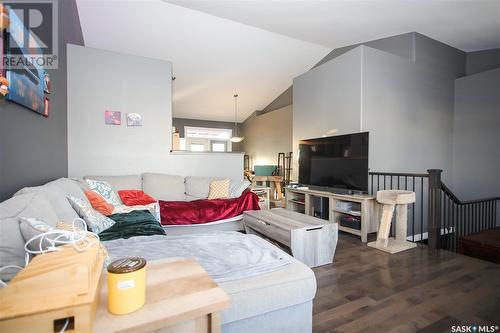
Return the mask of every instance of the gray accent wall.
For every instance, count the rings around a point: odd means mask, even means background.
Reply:
[[[412,32],[384,38],[361,43],[350,45],[335,49],[318,62],[313,68],[317,67],[349,51],[361,45],[365,45],[377,49],[403,57],[409,59],[415,59],[415,33]]]
[[[466,56],[466,74],[470,75],[484,71],[500,67],[500,48],[492,49],[473,52],[468,52]]]
[[[51,105],[50,116],[46,118],[17,104],[3,100],[0,103],[0,201],[5,200],[22,187],[39,185],[58,178],[67,176],[68,171],[67,158],[67,89],[66,85],[67,75],[66,47],[67,43],[83,45],[84,41],[82,33],[76,4],[74,0],[58,1],[58,14],[59,52],[58,56],[59,68],[48,71],[51,79],[52,92],[49,96]]]
[[[496,196],[500,196],[500,68],[457,79],[455,83],[456,90],[455,95],[455,115],[453,125],[453,184],[452,188],[462,201]]]
[[[255,113],[248,117],[243,124],[243,132],[245,139],[242,143],[242,148],[249,157],[251,167],[257,165],[277,165],[277,153],[285,153],[292,152],[293,133],[292,135],[293,119],[292,106],[290,105],[268,113],[260,114]]]
[[[185,176],[192,175],[225,177],[235,179],[243,179],[243,153],[171,153],[172,131],[172,64],[167,61],[129,55],[85,47],[70,45],[68,51],[68,174],[72,177],[81,177],[85,175],[122,175],[154,172]],[[121,111],[122,125],[104,125],[104,110]],[[135,112],[142,114],[142,127],[130,127],[126,125],[125,114]]]
[[[294,87],[290,86],[274,100],[260,112],[264,112],[262,113],[268,112],[279,109],[292,104],[293,100],[293,88]]]
[[[414,60],[417,64],[430,67],[436,72],[440,72],[455,78],[465,75],[466,53],[460,50],[426,36],[418,33],[414,33],[414,49],[415,55]]]
[[[435,71],[443,72],[455,78],[465,75],[465,69],[466,53],[460,50],[416,32],[407,33],[342,47],[333,50],[316,64],[313,68],[320,66],[352,50],[361,45],[367,46],[382,51],[408,59],[420,65],[433,67]],[[293,92],[290,87],[268,105],[261,111],[268,112],[292,104],[293,100]]]

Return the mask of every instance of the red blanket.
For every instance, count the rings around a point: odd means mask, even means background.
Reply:
[[[210,200],[204,199],[187,202],[183,201],[159,201],[161,220],[161,225],[178,225],[201,224],[231,218],[240,215],[245,211],[250,210],[260,210],[257,195],[247,189],[239,198],[229,199],[218,199]]]

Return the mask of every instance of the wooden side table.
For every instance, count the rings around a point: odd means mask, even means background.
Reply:
[[[210,277],[202,267],[194,260],[166,260],[148,262],[146,268],[147,283],[146,288],[146,302],[144,306],[135,312],[124,315],[113,315],[107,311],[107,273],[101,276],[101,296],[97,311],[93,331],[98,333],[137,332],[182,332],[205,333],[220,333],[220,320],[218,311],[229,307],[229,297]]]
[[[276,192],[276,197],[277,200],[281,200],[283,196],[282,189],[283,176],[254,176],[252,180],[253,184],[257,185],[258,182],[269,183],[271,190],[272,199],[276,198],[274,197]]]
[[[251,186],[249,189],[259,197],[259,204],[261,209],[265,209],[269,210],[270,208],[270,201],[271,197],[270,196],[270,192],[271,188],[270,187],[258,186]]]

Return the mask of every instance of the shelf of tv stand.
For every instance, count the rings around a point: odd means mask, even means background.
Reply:
[[[361,231],[357,229],[346,227],[339,224],[338,227],[339,231],[341,231],[349,233],[356,235],[361,236]]]
[[[333,211],[337,213],[349,215],[357,217],[361,217],[361,212],[352,211],[348,211],[336,208],[334,208]]]
[[[359,217],[361,221],[361,230],[347,227],[339,225],[339,230],[345,232],[355,235],[360,236],[363,242],[367,242],[367,233],[378,232],[379,220],[379,209],[374,196],[370,195],[362,194],[349,195],[345,194],[340,194],[324,191],[311,189],[301,189],[285,188],[286,202],[286,208],[295,211],[314,216],[313,197],[325,197],[329,199],[329,208],[328,215],[331,222],[339,223],[339,217],[344,214]],[[348,211],[337,208],[337,201],[351,202],[359,204],[361,209],[359,213],[355,211]],[[304,202],[297,200],[297,197],[304,196]]]
[[[289,202],[300,205],[305,205],[305,202],[303,201],[296,200],[292,199],[288,199]]]

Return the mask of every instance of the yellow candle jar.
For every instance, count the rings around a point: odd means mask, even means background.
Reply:
[[[134,257],[116,260],[109,264],[107,268],[108,272],[108,311],[113,314],[126,314],[137,310],[143,306],[145,302],[146,284],[146,260],[142,258]]]

